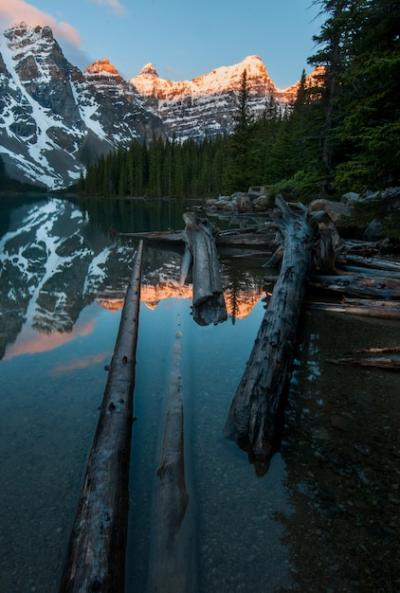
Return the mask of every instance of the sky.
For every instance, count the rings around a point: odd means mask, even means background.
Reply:
[[[82,68],[95,59],[107,57],[127,79],[134,76],[144,64],[152,62],[162,77],[178,80],[192,78],[220,66],[240,62],[245,56],[256,54],[262,57],[272,78],[279,87],[286,87],[299,79],[303,67],[307,67],[307,58],[314,50],[312,35],[318,32],[321,22],[311,0],[49,0],[0,0],[0,24],[3,28],[14,22],[24,20],[29,24],[50,24],[69,59]]]

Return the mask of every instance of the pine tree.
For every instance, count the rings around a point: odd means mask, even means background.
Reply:
[[[242,191],[247,190],[252,181],[251,144],[251,135],[253,124],[253,118],[249,108],[249,92],[247,80],[247,72],[245,69],[242,74],[240,91],[238,97],[236,111],[234,117],[234,131],[229,143],[229,153],[225,178],[226,187],[228,192],[235,191]]]

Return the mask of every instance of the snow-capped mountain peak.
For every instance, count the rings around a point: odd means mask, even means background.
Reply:
[[[98,60],[88,66],[85,71],[85,75],[88,77],[101,75],[105,76],[114,77],[120,77],[120,73],[114,65],[110,63],[109,59],[105,58]]]
[[[218,68],[189,80],[175,81],[161,78],[152,63],[147,63],[129,83],[106,57],[88,65],[84,73],[67,60],[50,27],[46,26],[31,27],[21,22],[0,34],[0,155],[10,176],[52,189],[64,187],[78,180],[87,163],[115,148],[129,145],[132,140],[151,138],[155,134],[183,140],[190,138],[198,139],[232,132],[234,114],[243,73],[246,69],[249,92],[249,107],[257,118],[262,114],[269,98],[274,97],[282,111],[296,97],[298,82],[285,90],[278,89],[271,78],[261,57],[251,54],[237,64]],[[312,73],[308,81],[314,81],[319,75]]]
[[[140,71],[138,76],[156,77],[158,79],[159,75],[155,67],[152,63],[147,63],[149,64],[144,65]]]
[[[22,181],[38,184],[51,189],[65,187],[78,180],[86,162],[118,146],[128,145],[133,138],[142,138],[160,128],[161,124],[155,116],[143,108],[141,97],[119,74],[116,68],[105,58],[89,67],[85,74],[67,60],[48,25],[32,27],[22,22],[0,33],[0,153],[8,174]]]

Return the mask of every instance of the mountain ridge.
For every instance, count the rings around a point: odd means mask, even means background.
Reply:
[[[46,189],[62,189],[76,182],[90,162],[112,150],[128,146],[134,138],[144,142],[155,136],[174,138],[181,142],[190,139],[199,140],[221,134],[231,134],[234,126],[234,115],[243,69],[247,71],[249,91],[249,107],[256,118],[261,116],[270,97],[275,99],[280,110],[285,110],[297,94],[298,82],[286,89],[279,89],[272,80],[260,56],[248,56],[236,65],[220,67],[187,81],[173,81],[161,78],[151,62],[144,66],[138,75],[127,81],[106,57],[96,61],[82,71],[67,60],[50,27],[46,26],[31,27],[22,22],[0,33],[0,154],[8,176],[26,183],[33,183]]]

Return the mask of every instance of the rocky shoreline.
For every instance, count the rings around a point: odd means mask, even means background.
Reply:
[[[400,222],[400,187],[389,187],[382,190],[374,191],[368,190],[362,193],[352,191],[343,194],[338,200],[334,200],[318,197],[310,202],[309,207],[315,219],[322,218],[326,213],[344,235],[354,235],[369,241],[384,241],[392,243],[400,242],[400,227],[395,223],[398,217]],[[211,214],[219,213],[224,214],[268,213],[274,207],[275,195],[265,186],[251,186],[247,192],[235,192],[230,195],[206,200],[206,211]]]

